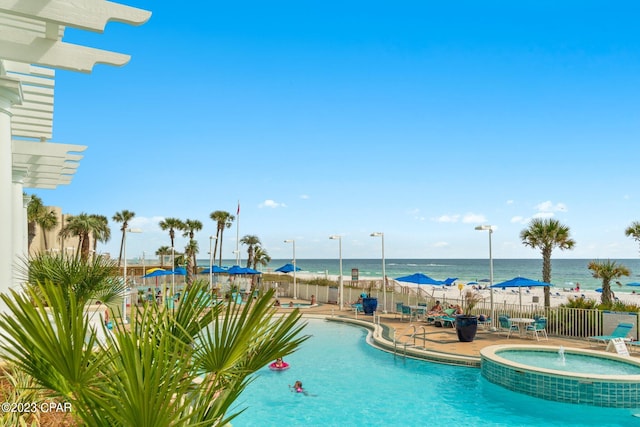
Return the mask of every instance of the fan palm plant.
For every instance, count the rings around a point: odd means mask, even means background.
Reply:
[[[631,272],[625,265],[616,263],[617,262],[609,260],[603,261],[597,261],[596,260],[589,262],[588,269],[592,271],[592,276],[602,280],[602,287],[601,302],[604,304],[610,304],[612,299],[611,290],[611,282],[615,279],[625,276],[630,276]]]
[[[0,314],[0,327],[3,332],[0,347],[9,361],[33,377],[39,386],[71,404],[74,414],[83,425],[92,426],[209,426],[226,425],[242,410],[232,406],[257,371],[275,358],[285,356],[295,351],[308,337],[301,334],[305,324],[300,323],[300,313],[297,309],[284,317],[275,317],[276,310],[271,307],[272,291],[243,305],[233,304],[211,306],[206,281],[196,281],[175,312],[152,304],[137,308],[137,314],[125,328],[117,314],[115,330],[103,344],[96,337],[96,331],[89,326],[84,304],[72,293],[48,280],[24,291],[0,295],[10,312]]]
[[[222,211],[218,210],[211,213],[210,216],[211,219],[216,222],[217,226],[216,235],[216,245],[214,249],[214,253],[213,258],[215,259],[218,248],[220,249],[219,254],[219,266],[222,266],[222,248],[223,232],[225,228],[230,228],[232,224],[235,219],[235,216],[226,211]]]

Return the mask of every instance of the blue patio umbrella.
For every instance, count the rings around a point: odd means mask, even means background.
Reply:
[[[630,282],[632,283],[628,283],[627,286],[637,287],[640,286],[640,282]]]
[[[149,278],[162,276],[171,275],[172,273],[173,272],[166,270],[158,269],[141,277],[145,278]]]
[[[289,273],[295,271],[299,271],[302,269],[296,265],[295,268],[293,264],[289,263],[286,264],[280,267],[275,270],[277,272]]]
[[[414,283],[420,285],[426,284],[427,285],[443,285],[444,282],[436,280],[422,273],[414,273],[414,274],[406,276],[399,277],[394,280],[405,282]]]
[[[229,268],[228,268],[226,272],[233,275],[240,274],[254,274],[256,273],[251,273],[251,271],[256,272],[258,271],[251,269],[239,266],[240,265],[235,265]]]
[[[215,273],[227,273],[227,270],[224,268],[214,265],[211,270],[208,268],[207,268],[202,271],[198,273],[200,274],[209,274],[210,272]]]
[[[183,267],[178,267],[174,269],[173,272],[174,275],[182,275],[186,276],[187,272],[185,268]],[[170,273],[171,275],[171,272]]]
[[[542,282],[527,278],[523,277],[516,277],[507,281],[495,284],[490,287],[493,288],[500,288],[515,287],[519,288],[520,300],[520,306],[522,306],[522,296],[521,287],[529,287],[552,286],[550,283]]]
[[[598,288],[594,290],[597,291],[595,292],[602,293],[603,291],[603,289],[602,288]]]
[[[449,278],[445,279],[443,283],[448,286],[454,285],[452,284],[459,278],[455,277],[457,278]]]

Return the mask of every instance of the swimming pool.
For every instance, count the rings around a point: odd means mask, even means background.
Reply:
[[[314,336],[304,343],[299,351],[284,359],[292,366],[287,371],[275,372],[266,367],[258,372],[259,376],[244,392],[237,403],[248,409],[231,423],[236,427],[263,426],[346,426],[357,425],[378,426],[446,424],[483,427],[494,426],[619,426],[640,425],[640,419],[631,417],[640,410],[603,408],[546,401],[506,390],[482,378],[480,369],[444,365],[410,359],[403,359],[371,347],[365,341],[367,330],[346,324],[309,319],[305,332]],[[290,392],[289,386],[297,380],[302,381],[310,396]]]

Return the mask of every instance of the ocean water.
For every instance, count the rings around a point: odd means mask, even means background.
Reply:
[[[458,278],[461,282],[477,281],[490,278],[489,259],[385,259],[385,273],[391,279],[419,272],[423,273],[437,280],[443,280],[447,278]],[[575,287],[578,282],[583,290],[594,290],[602,286],[601,280],[593,278],[591,272],[587,267],[591,259],[552,259],[551,280],[553,285],[559,288]],[[519,276],[542,281],[542,259],[493,259],[494,284]],[[343,273],[346,278],[351,276],[353,268],[358,270],[359,280],[382,277],[382,259],[343,259]],[[303,272],[334,276],[339,274],[339,259],[297,259],[296,264]],[[631,282],[640,282],[640,259],[623,259],[615,261],[631,269],[631,276],[621,278],[622,288],[612,283],[612,290],[617,293],[630,293],[634,290],[640,291],[640,288],[625,286]],[[290,259],[277,259],[271,261],[268,266],[259,268],[263,272],[272,272],[279,267],[292,261]],[[209,260],[199,260],[198,264],[204,267],[208,267]],[[234,264],[233,260],[223,260],[223,265],[230,266]]]

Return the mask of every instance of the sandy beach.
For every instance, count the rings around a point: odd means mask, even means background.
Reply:
[[[533,287],[529,288],[521,288],[521,295],[518,288],[494,289],[494,304],[516,304],[529,305],[536,304],[540,306],[544,305],[544,291],[542,287]],[[591,290],[581,290],[577,292],[567,288],[551,287],[551,296],[550,303],[552,307],[566,303],[571,298],[580,298],[583,294],[585,298],[600,302],[601,293]],[[449,286],[440,286],[420,285],[421,290],[437,298],[447,299],[458,298],[468,290],[474,290],[472,285],[464,285],[461,291],[456,284]],[[620,301],[640,306],[640,294],[620,291],[614,284],[612,290]],[[339,280],[339,275],[322,275],[306,272],[297,272],[297,278],[307,280],[320,277],[335,281]],[[397,286],[416,287],[419,285],[391,280]],[[483,289],[478,291],[484,296],[487,302],[490,298],[489,289]],[[361,277],[361,281],[374,280],[381,280],[375,277]],[[342,276],[345,283],[351,279],[347,276]],[[536,296],[538,302],[535,302]]]

